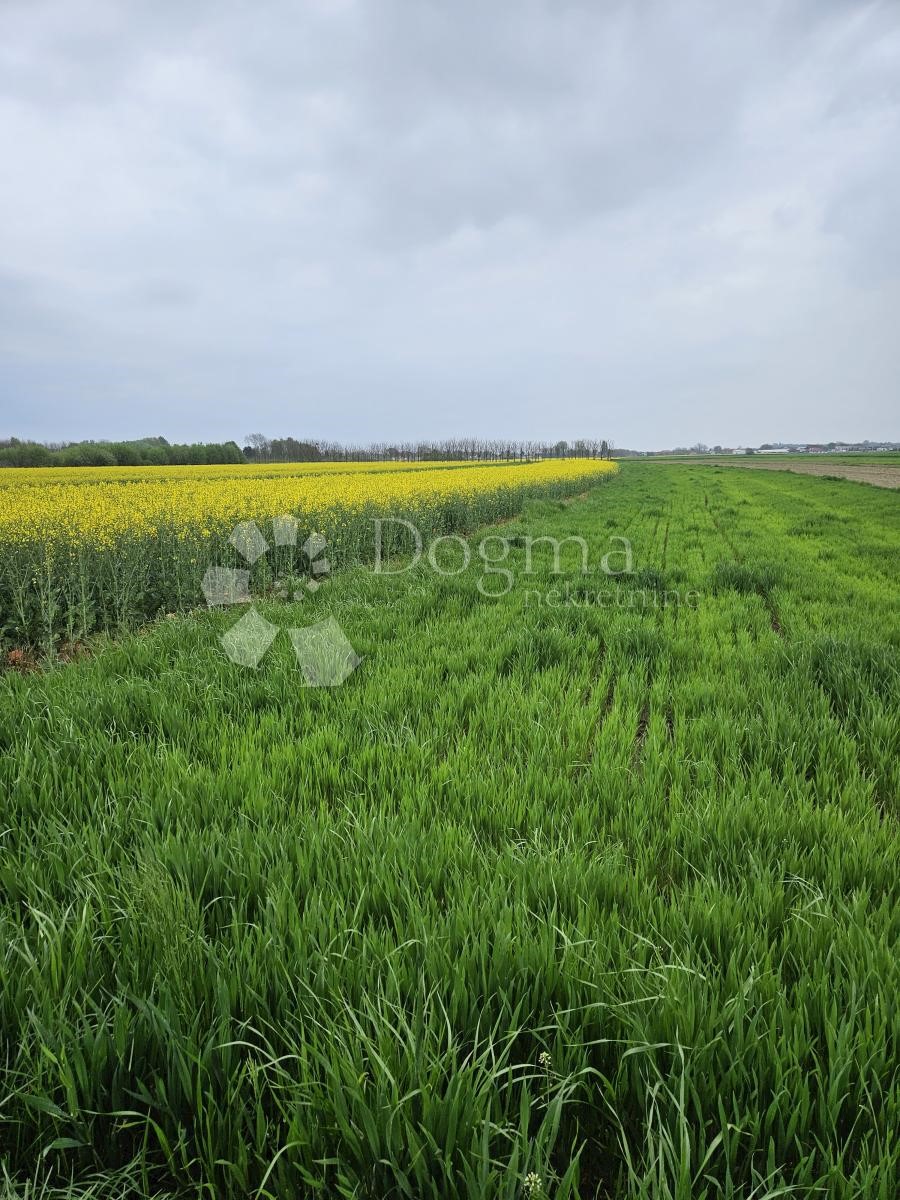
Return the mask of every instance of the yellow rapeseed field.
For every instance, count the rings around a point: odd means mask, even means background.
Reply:
[[[230,536],[237,522],[255,521],[271,534],[271,520],[287,515],[295,517],[301,533],[296,546],[279,546],[252,567],[257,595],[276,591],[276,573],[309,570],[301,544],[314,529],[327,539],[329,560],[338,567],[367,562],[373,551],[374,516],[392,516],[415,522],[419,535],[428,539],[512,516],[527,498],[569,495],[615,472],[610,461],[571,459],[501,464],[348,463],[121,468],[9,469],[0,472],[0,641],[42,646],[51,656],[59,644],[76,642],[99,630],[115,632],[166,613],[192,608],[204,601],[200,583],[208,566],[238,561]],[[385,550],[397,552],[404,525],[392,525]]]
[[[415,509],[453,498],[486,497],[491,494],[597,478],[617,469],[609,460],[553,459],[518,464],[349,463],[121,468],[17,469],[0,474],[0,545],[60,542],[101,546],[118,542],[123,536],[154,537],[163,530],[189,536],[208,535],[213,528],[245,519],[265,519],[285,513],[314,518],[336,511]]]

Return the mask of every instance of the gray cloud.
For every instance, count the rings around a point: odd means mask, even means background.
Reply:
[[[343,0],[253,6],[234,0],[174,5],[106,0],[4,0],[0,25],[0,431],[47,438],[162,433],[174,438],[241,436],[251,428],[353,439],[459,433],[613,436],[621,446],[839,436],[897,437],[900,352],[894,329],[900,290],[900,11],[894,3],[688,3],[512,0],[495,4]]]

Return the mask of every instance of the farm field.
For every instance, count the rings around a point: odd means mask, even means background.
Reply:
[[[758,451],[751,455],[727,454],[655,455],[638,461],[661,463],[686,463],[694,465],[739,465],[745,461],[755,464],[801,463],[842,465],[867,465],[900,466],[900,452],[890,451],[867,453],[862,452],[813,454],[805,453],[777,453]]]
[[[546,491],[434,518],[428,536],[480,520],[468,567],[450,576],[423,559],[408,571],[399,541],[387,576],[351,562],[299,603],[263,597],[258,612],[281,631],[255,670],[230,662],[218,640],[237,620],[231,608],[163,619],[67,668],[0,676],[0,948],[0,1159],[8,1197],[265,1197],[730,1200],[784,1196],[894,1200],[900,1172],[900,839],[900,525],[895,494],[860,484],[777,472],[631,462],[600,484],[546,481]],[[306,688],[285,630],[334,617],[363,661],[340,688]],[[459,566],[460,546],[446,542],[435,562]],[[527,537],[584,538],[561,544],[556,573],[552,546]]]
[[[843,478],[876,486],[895,489],[900,488],[900,455],[825,455],[821,456],[797,455],[759,455],[750,456],[714,457],[702,461],[707,465],[737,467],[746,469],[791,471],[796,473],[831,478]]]
[[[853,463],[801,462],[795,460],[783,465],[773,462],[756,463],[751,461],[739,464],[751,469],[788,470],[796,473],[824,477],[838,477],[875,486],[895,489],[900,488],[900,465],[858,464]]]
[[[618,470],[610,461],[575,458],[512,463],[326,463],[191,467],[34,468],[0,471],[0,637],[13,645],[39,647],[52,658],[61,643],[69,647],[99,631],[117,634],[166,612],[184,610],[202,601],[201,580],[209,564],[248,566],[246,555],[230,541],[237,523],[270,522],[289,513],[302,542],[313,531],[331,545],[332,560],[341,567],[359,561],[378,513],[413,521],[424,536],[444,534],[511,516],[531,496],[565,496]],[[257,589],[273,588],[277,571],[284,576],[301,570],[301,551],[278,535],[279,551],[254,569]]]

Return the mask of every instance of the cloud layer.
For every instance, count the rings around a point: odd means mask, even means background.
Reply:
[[[323,0],[255,5],[236,0],[170,5],[140,0],[3,0],[0,23],[0,432],[45,438],[163,434],[174,440],[240,438],[252,429],[354,440],[452,435],[605,436],[636,447],[803,438],[900,437],[900,222],[900,5],[834,1],[754,4],[510,0],[488,4],[465,0]]]

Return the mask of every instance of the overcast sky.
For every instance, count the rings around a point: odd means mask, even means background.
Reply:
[[[189,0],[0,0],[0,435],[54,439],[162,434],[172,440],[242,439],[250,431],[355,440],[474,434],[534,437],[611,436],[617,445],[650,448],[692,443],[755,444],[762,440],[900,438],[900,3],[559,0]]]

